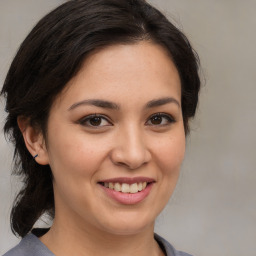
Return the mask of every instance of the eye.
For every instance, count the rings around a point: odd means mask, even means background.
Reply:
[[[101,115],[93,114],[95,115],[90,115],[85,117],[80,120],[79,121],[80,124],[84,126],[91,127],[101,127],[108,126],[112,125],[110,121],[105,117]]]
[[[174,122],[175,122],[174,118],[170,115],[162,113],[159,113],[151,115],[149,119],[147,120],[146,125],[157,126],[163,126],[168,125]]]

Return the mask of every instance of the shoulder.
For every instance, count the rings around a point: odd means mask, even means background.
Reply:
[[[154,236],[156,241],[157,241],[160,247],[164,250],[165,250],[166,256],[193,256],[189,254],[184,252],[178,251],[173,247],[170,243],[160,236],[156,234]]]
[[[32,234],[28,234],[23,238],[19,244],[4,254],[3,256],[35,256],[33,255],[42,256],[53,256],[55,255],[51,252],[49,250],[36,236]]]

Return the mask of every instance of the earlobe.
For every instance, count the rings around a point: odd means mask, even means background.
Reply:
[[[31,158],[34,158],[37,163],[42,165],[46,165],[49,164],[48,157],[48,153],[46,148],[45,141],[44,137],[41,131],[30,124],[29,119],[21,116],[19,116],[17,120],[18,125],[21,132],[26,146],[31,155]]]

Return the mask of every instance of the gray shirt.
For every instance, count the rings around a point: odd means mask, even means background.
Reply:
[[[31,233],[24,237],[18,245],[3,255],[4,256],[54,256],[54,255],[38,238],[38,237]],[[192,255],[179,251],[175,250],[173,246],[171,244],[161,237],[159,235],[155,234],[155,239],[165,254],[167,256],[190,256]]]

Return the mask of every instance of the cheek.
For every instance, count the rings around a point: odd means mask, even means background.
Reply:
[[[52,133],[49,139],[50,143],[49,148],[49,153],[50,165],[52,169],[53,173],[55,177],[59,176],[70,179],[70,180],[85,177],[92,179],[94,174],[99,169],[102,162],[105,158],[107,154],[107,148],[110,143],[102,143],[106,141],[100,139],[96,140],[93,136],[86,136],[84,132],[78,131],[74,132],[60,129],[57,134]]]
[[[185,152],[185,137],[182,133],[178,136],[176,136],[170,137],[164,140],[160,143],[159,142],[158,151],[158,162],[161,167],[162,173],[162,174],[166,176],[167,175],[171,177],[180,175],[179,174],[179,170],[183,160]]]
[[[161,210],[165,207],[169,200],[176,186],[179,177],[180,171],[180,167],[182,163],[184,157],[185,151],[185,137],[182,133],[173,135],[160,141],[155,149],[155,157],[156,161],[155,162],[158,172],[157,178],[158,176],[157,196],[155,200],[159,205],[159,210],[158,215]]]
[[[86,196],[90,192],[91,184],[94,180],[95,175],[97,172],[102,159],[104,158],[102,149],[100,150],[96,144],[78,135],[74,135],[69,138],[69,136],[64,136],[60,133],[54,137],[53,143],[49,145],[50,165],[53,173],[54,181],[55,198],[59,203],[63,201],[67,204],[71,204],[73,208],[76,208]]]

